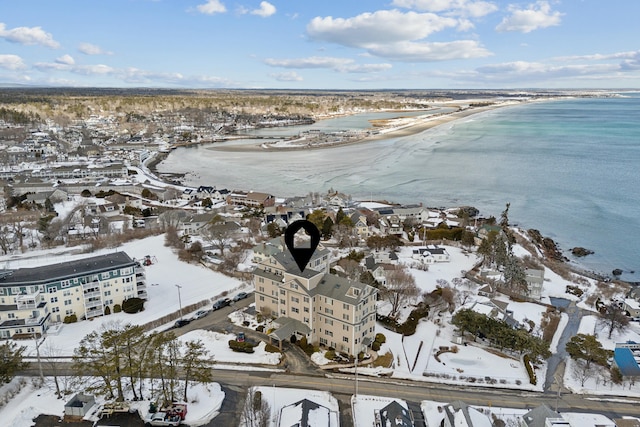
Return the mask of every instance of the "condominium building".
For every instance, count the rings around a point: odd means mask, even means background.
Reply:
[[[86,258],[52,265],[12,270],[0,270],[0,339],[35,336],[45,333],[50,323],[62,322],[66,316],[75,315],[80,320],[104,315],[107,308],[112,312],[116,303],[121,305],[124,300],[135,297],[146,298],[146,281],[143,268],[123,251],[110,254]]]
[[[377,289],[371,286],[334,275],[329,273],[329,251],[319,245],[304,271],[300,271],[292,256],[279,239],[254,247],[256,267],[253,274],[254,278],[256,310],[265,315],[274,318],[277,328],[270,333],[270,337],[280,342],[305,337],[309,342],[326,346],[353,355],[360,352],[374,340],[375,330]]]

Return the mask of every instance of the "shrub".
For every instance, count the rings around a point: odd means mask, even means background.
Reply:
[[[530,379],[530,383],[533,385],[537,385],[537,379],[534,371],[532,366],[530,358],[528,354],[525,354],[523,358],[524,363]]]
[[[271,344],[268,344],[268,342],[265,346],[265,350],[266,352],[275,353],[281,353],[280,349],[277,347]]]
[[[239,342],[235,340],[229,340],[228,344],[231,349],[236,352],[253,353],[254,353],[253,344],[249,342],[245,341],[246,342]]]
[[[376,341],[374,341],[371,346],[371,349],[374,351],[379,351],[381,346],[380,342]]]
[[[114,313],[118,313],[122,311],[122,308],[120,304],[115,304],[114,307],[113,313],[114,311]]]
[[[334,350],[327,350],[329,351],[325,352],[324,357],[329,360],[335,360],[336,356],[336,354]]]
[[[109,306],[106,306],[104,310],[104,315],[109,315],[111,314],[111,310]]]
[[[145,300],[140,298],[134,297],[135,298],[130,298],[123,301],[122,306],[122,310],[126,313],[131,314],[139,312],[144,310],[144,304]]]
[[[263,332],[265,328],[264,329],[264,325],[260,325],[256,327],[256,331],[261,332]]]
[[[74,323],[78,321],[76,314],[70,314],[72,315],[65,316],[63,320],[63,323],[67,324],[72,323]]]
[[[375,341],[381,344],[386,342],[386,338],[384,334],[382,333],[377,333],[375,336]]]

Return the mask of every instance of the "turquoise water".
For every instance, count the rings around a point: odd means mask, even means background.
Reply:
[[[268,191],[280,196],[307,194],[311,191],[323,192],[331,187],[351,194],[357,199],[383,199],[406,203],[421,202],[428,206],[475,205],[483,215],[499,215],[507,202],[511,203],[510,221],[526,228],[536,228],[559,243],[569,257],[570,247],[581,246],[594,250],[595,254],[578,261],[587,268],[608,274],[614,268],[623,268],[625,280],[640,281],[640,217],[637,211],[640,204],[640,95],[624,98],[568,99],[503,108],[444,125],[416,135],[324,150],[281,152],[221,152],[205,146],[175,150],[159,170],[187,173],[188,184]]]

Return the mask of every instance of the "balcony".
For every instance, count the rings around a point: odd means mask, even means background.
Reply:
[[[84,295],[85,300],[98,297],[98,299],[101,295],[100,291],[99,290],[95,290],[90,292],[85,292]]]
[[[85,301],[85,306],[87,310],[92,309],[96,307],[101,307],[102,305],[102,301],[99,299],[95,300],[89,300]]]
[[[137,297],[139,298],[146,299],[148,298],[148,294],[147,294],[146,290],[142,290],[138,289]]]

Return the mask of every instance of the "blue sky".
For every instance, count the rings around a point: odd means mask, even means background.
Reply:
[[[640,0],[542,0],[538,1],[466,0],[279,0],[3,0],[0,4],[0,85],[15,84],[50,86],[342,89],[517,88],[640,88]]]

